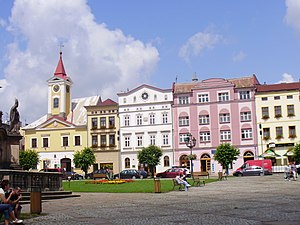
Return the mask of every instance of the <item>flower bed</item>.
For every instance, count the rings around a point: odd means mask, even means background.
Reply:
[[[104,180],[98,180],[86,181],[85,184],[120,184],[130,182],[135,182],[132,180],[122,180],[124,179],[120,180],[121,179],[113,180],[106,180],[102,179]]]

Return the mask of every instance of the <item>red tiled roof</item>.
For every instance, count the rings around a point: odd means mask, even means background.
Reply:
[[[60,58],[54,74],[54,76],[56,76],[62,78],[66,80],[67,79],[67,75],[65,71],[62,59],[62,52],[60,52]]]
[[[255,75],[252,76],[239,78],[229,79],[227,80],[235,85],[235,88],[239,88],[254,87],[255,85],[259,85],[259,81],[257,79]]]
[[[106,106],[117,105],[119,104],[114,101],[110,99],[106,99],[106,100],[102,102],[99,104],[97,105],[102,106]]]
[[[295,82],[293,83],[287,83],[273,84],[267,85],[269,84],[257,85],[256,88],[256,92],[266,92],[279,91],[296,90],[300,90],[300,82]]]

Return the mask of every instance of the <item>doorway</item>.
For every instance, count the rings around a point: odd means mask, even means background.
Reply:
[[[209,155],[207,154],[203,154],[200,159],[200,164],[201,166],[200,171],[203,172],[210,172],[211,168],[211,159]]]

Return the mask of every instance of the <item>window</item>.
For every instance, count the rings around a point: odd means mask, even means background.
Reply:
[[[294,107],[294,105],[287,105],[287,116],[295,116]]]
[[[74,143],[75,141],[75,146],[80,146],[81,144],[81,140],[80,136],[75,136],[74,139],[75,139]]]
[[[111,134],[110,136],[109,134],[109,146],[115,146],[115,134]]]
[[[270,138],[270,128],[263,128],[263,139],[265,140],[269,140]]]
[[[281,127],[276,127],[276,139],[280,139],[283,138],[283,128]]]
[[[210,142],[210,132],[200,132],[200,142]]]
[[[126,115],[124,118],[124,124],[125,126],[129,126],[130,124],[130,116]]]
[[[184,134],[179,134],[179,143],[185,143],[185,139],[190,136],[188,135],[190,134],[186,133]]]
[[[219,114],[219,122],[222,123],[229,123],[230,121],[230,114],[228,113],[222,113],[224,114]]]
[[[268,97],[262,97],[262,101],[267,101],[268,99]]]
[[[280,96],[274,96],[274,100],[280,100]]]
[[[155,145],[155,141],[156,137],[155,135],[150,135],[150,145]]]
[[[289,126],[289,138],[295,138],[296,136],[296,130],[295,126]]]
[[[129,158],[125,158],[125,168],[130,168],[130,159]]]
[[[53,101],[53,108],[59,108],[59,98],[54,98]]]
[[[127,102],[125,97],[123,100],[123,103],[126,103]]]
[[[287,99],[293,99],[293,95],[287,95]]]
[[[164,167],[169,167],[170,165],[169,158],[170,157],[166,156],[164,158]]]
[[[142,115],[137,115],[136,118],[136,124],[138,125],[142,125]]]
[[[141,136],[137,136],[137,146],[141,147],[143,144],[143,137]]]
[[[63,145],[61,146],[67,147],[65,146],[69,146],[69,138],[65,136],[66,137],[62,137],[62,138]]]
[[[107,145],[106,142],[106,135],[100,135],[100,139],[101,143],[100,141],[102,147],[106,146]]]
[[[250,99],[250,91],[240,91],[239,94],[240,94],[240,98],[241,100],[246,99]]]
[[[91,120],[92,124],[92,129],[97,129],[97,118],[96,119],[95,117],[91,119],[92,121]]]
[[[136,102],[136,96],[134,96],[133,101],[134,102]]]
[[[242,139],[252,139],[252,129],[244,129],[241,131],[241,135]]]
[[[200,115],[199,118],[199,125],[209,124],[210,123],[209,116],[210,115]]]
[[[267,107],[263,107],[261,108],[262,110],[262,118],[264,119],[268,119],[269,117],[269,108]]]
[[[49,146],[49,138],[43,138],[43,148],[48,148]]]
[[[109,119],[109,128],[114,128],[115,126],[115,117],[114,116],[110,116]]]
[[[251,121],[251,112],[250,111],[248,112],[241,112],[240,114],[240,118],[241,122],[250,121]]]
[[[185,117],[179,117],[179,126],[188,126],[189,124],[189,117],[187,116]]]
[[[92,138],[92,146],[96,146],[94,147],[98,146],[98,136],[97,135],[93,135]]]
[[[31,141],[31,148],[37,148],[37,138],[32,138]]]
[[[187,96],[180,96],[179,99],[179,103],[180,105],[184,105],[189,104],[189,97]]]
[[[220,131],[220,140],[222,141],[226,141],[231,140],[231,131]]]
[[[163,124],[167,124],[168,122],[168,114],[167,113],[163,113],[162,116],[162,122]]]
[[[168,95],[165,95],[164,98],[164,100],[168,100]]]
[[[162,135],[163,139],[163,145],[169,145],[169,135],[168,134],[164,134]]]
[[[101,117],[100,120],[100,128],[106,128],[106,117]]]
[[[128,136],[126,136],[124,140],[125,140],[125,147],[130,147],[130,137]]]
[[[150,124],[155,124],[155,114],[150,114]]]
[[[200,94],[199,93],[198,98],[199,103],[204,103],[209,102],[208,94]]]
[[[281,106],[274,106],[275,118],[277,118],[282,117]]]
[[[218,98],[220,102],[227,101],[229,101],[229,93],[227,92],[221,92],[223,93],[218,93]]]

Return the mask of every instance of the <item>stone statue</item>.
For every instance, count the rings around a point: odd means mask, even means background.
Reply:
[[[18,105],[18,101],[19,100],[15,99],[15,103],[12,107],[10,111],[10,124],[9,131],[13,133],[19,133],[19,124],[20,120],[19,122],[20,117],[19,113],[17,109]]]

